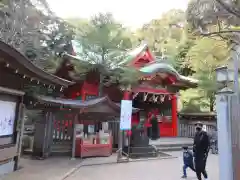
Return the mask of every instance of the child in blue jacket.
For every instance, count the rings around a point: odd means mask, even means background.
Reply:
[[[187,146],[184,146],[183,149],[183,163],[184,161],[183,170],[183,174],[182,178],[187,178],[187,175],[186,170],[188,167],[195,172],[195,170],[193,160],[193,153],[189,150]]]

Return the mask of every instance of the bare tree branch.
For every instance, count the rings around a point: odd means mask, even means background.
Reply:
[[[228,12],[231,14],[235,15],[236,17],[240,18],[240,12],[236,9],[233,7],[231,7],[225,3],[221,0],[214,0],[217,2]]]
[[[221,31],[217,31],[205,33],[201,33],[200,35],[204,36],[208,36],[221,34],[236,33],[240,33],[240,30],[223,30]]]

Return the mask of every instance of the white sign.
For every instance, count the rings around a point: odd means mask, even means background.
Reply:
[[[14,124],[16,109],[16,103],[14,102],[4,101],[0,100],[0,136],[12,135],[13,133],[14,128]]]
[[[207,126],[205,125],[203,125],[202,130],[206,132],[207,132]]]
[[[121,108],[120,123],[120,129],[123,130],[131,130],[131,125],[132,109],[132,101],[130,100],[122,100],[121,103]]]

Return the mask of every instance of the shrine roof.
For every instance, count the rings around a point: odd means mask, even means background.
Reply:
[[[141,68],[140,67],[140,72],[146,75],[149,75],[157,73],[167,73],[172,75],[175,76],[178,81],[195,86],[197,86],[198,82],[198,80],[188,77],[181,75],[175,70],[173,66],[169,64],[166,61],[158,60],[157,61],[150,63]]]
[[[180,79],[181,81],[185,81],[190,83],[198,85],[197,84],[200,82],[198,80],[193,78],[181,75],[180,74]]]
[[[148,45],[145,43],[143,44],[142,44],[136,48],[133,49],[128,51],[126,54],[126,58],[121,62],[120,61],[119,65],[126,65],[135,59],[139,56],[145,51],[148,49]]]
[[[66,80],[51,74],[43,70],[38,67],[26,57],[18,51],[9,45],[1,41],[0,42],[0,50],[1,58],[0,62],[2,62],[6,63],[6,66],[9,66],[15,69],[20,72],[24,75],[26,75],[32,78],[36,78],[37,79],[43,83],[49,84],[58,85],[65,87],[67,87],[72,84],[74,84],[73,82]]]
[[[65,99],[61,98],[57,98],[46,96],[35,96],[29,99],[37,102],[36,105],[39,104],[48,104],[52,106],[56,106],[61,107],[77,109],[87,109],[87,112],[109,111],[109,109],[113,110],[117,112],[120,112],[121,106],[119,103],[114,103],[114,102],[110,100],[108,96],[98,98],[84,101],[80,100]],[[139,111],[139,109],[133,107],[133,113]]]
[[[198,83],[198,80],[180,75],[177,71],[173,66],[169,64],[167,60],[159,59],[151,55],[149,58],[152,58],[152,62],[150,63],[145,64],[142,68],[138,69],[142,74],[147,75],[151,75],[155,73],[163,73],[168,74],[172,76],[176,79],[178,83],[174,85],[179,86],[186,86],[187,88],[192,87],[196,87]],[[149,49],[148,44],[144,43],[143,43],[138,46],[138,47],[126,52],[124,60],[122,61],[118,64],[115,66],[121,67],[128,66],[134,61],[144,55],[145,52],[149,51]],[[81,45],[78,41],[72,40],[72,43],[73,49],[75,53],[74,55],[68,54],[64,54],[68,57],[72,59],[78,60],[78,61],[83,63],[83,65],[86,63],[92,63],[85,60],[81,57],[82,50],[82,46]],[[115,68],[114,66],[113,69]]]
[[[159,73],[164,72],[162,73],[168,72],[166,73],[172,74],[178,77],[181,75],[169,64],[158,61],[155,62],[151,63],[148,64],[144,67],[140,69],[140,73],[141,72],[145,74]]]
[[[116,65],[118,66],[122,66],[126,65],[137,58],[139,56],[148,49],[148,45],[145,43],[143,43],[136,48],[129,50],[127,50],[125,55],[124,55],[125,58],[120,62]],[[66,53],[65,55],[71,58],[79,61],[82,62],[94,64],[94,62],[90,62],[84,59],[81,55],[83,51],[82,50],[82,46],[80,42],[75,40],[72,40],[71,42],[74,55],[72,54]],[[123,55],[122,54],[118,56],[123,56]],[[100,56],[99,58],[101,58]]]

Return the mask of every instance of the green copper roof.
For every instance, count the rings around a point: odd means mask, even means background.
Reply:
[[[167,73],[172,74],[178,78],[179,80],[180,78],[180,74],[170,65],[166,63],[160,62],[154,62],[156,63],[152,63],[140,69],[140,72],[147,74],[158,73]]]
[[[197,84],[200,82],[198,80],[190,77],[185,77],[187,76],[180,75],[180,80],[183,81],[188,82],[193,84]]]

